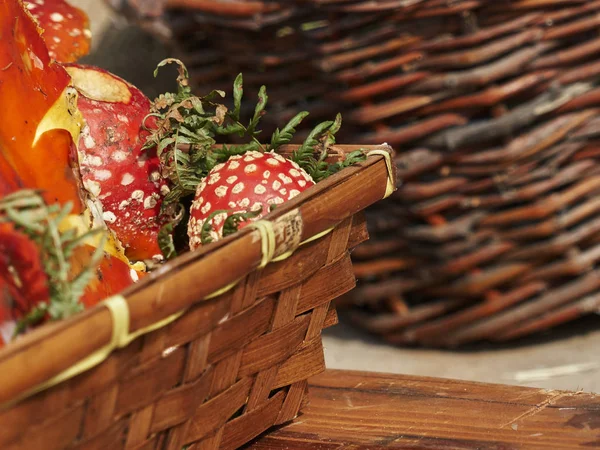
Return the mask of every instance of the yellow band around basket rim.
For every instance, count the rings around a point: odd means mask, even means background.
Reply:
[[[138,337],[166,326],[180,318],[188,308],[171,315],[155,323],[140,329],[133,333],[129,333],[130,314],[127,302],[122,295],[118,294],[107,299],[100,303],[108,309],[111,315],[113,326],[111,338],[109,343],[48,380],[43,382],[14,399],[2,405],[2,409],[13,405],[35,394],[58,384],[84,372],[100,364],[115,350],[126,346]],[[267,220],[259,220],[246,226],[257,231],[261,241],[261,261],[258,268],[262,269],[272,262],[282,261],[293,255],[297,248],[321,238],[333,231],[335,227],[330,228],[313,236],[298,244],[298,246],[277,257],[273,257],[276,250],[276,238],[273,223]],[[389,175],[384,198],[388,197],[395,190],[395,181],[393,176],[392,163],[390,153],[383,150],[373,150],[366,155],[380,155],[384,157]],[[235,287],[242,280],[240,279],[203,298],[204,301],[222,295]]]
[[[383,199],[387,198],[395,191],[396,187],[396,180],[394,176],[393,165],[390,153],[384,150],[371,150],[366,156],[378,155],[383,156],[385,161],[388,174],[388,180],[386,185],[386,189]]]

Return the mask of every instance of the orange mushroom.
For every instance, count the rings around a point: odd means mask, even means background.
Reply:
[[[0,197],[22,188],[40,189],[47,203],[73,203],[73,211],[61,224],[61,228],[77,228],[82,234],[92,227],[105,227],[101,217],[94,213],[93,203],[86,197],[79,175],[76,147],[84,121],[77,105],[78,94],[69,75],[61,65],[51,60],[39,28],[22,0],[2,0],[0,4],[0,102],[4,112],[0,126]],[[104,247],[104,257],[95,273],[96,277],[89,285],[81,300],[87,307],[106,297],[117,293],[137,279],[139,267],[130,265],[120,246],[113,237]],[[100,241],[96,235],[78,249],[71,261],[71,269],[76,273],[88,264]],[[30,259],[24,259],[23,263],[39,260],[29,248],[31,244],[16,238],[12,241],[17,247],[6,254],[28,254]],[[10,282],[0,263],[0,299],[4,298]],[[1,232],[8,236],[14,235],[14,230],[2,228]],[[5,265],[9,271],[14,271],[14,265]],[[7,236],[0,244],[11,241]],[[24,293],[21,298],[30,299]]]
[[[21,187],[44,189],[46,201],[63,203],[79,199],[77,180],[71,167],[74,148],[72,144],[79,135],[82,123],[82,118],[76,107],[77,91],[70,86],[70,77],[63,67],[51,61],[39,28],[20,0],[5,0],[0,3],[0,103],[4,112],[0,126],[0,152],[4,160],[0,165],[0,177],[19,175]],[[81,202],[75,201],[76,212],[81,212]],[[9,165],[14,173],[10,175]]]
[[[50,59],[61,62],[74,62],[89,53],[91,38],[88,16],[82,11],[63,0],[29,0],[24,2],[26,7],[35,18],[44,31],[42,35],[48,48]]]

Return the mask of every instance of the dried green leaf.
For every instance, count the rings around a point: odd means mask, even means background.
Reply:
[[[235,78],[233,86],[234,109],[232,113],[232,118],[237,121],[241,120],[240,119],[241,107],[241,103],[243,96],[243,77],[241,73]]]
[[[182,86],[188,86],[189,74],[186,67],[181,60],[174,58],[167,58],[160,62],[157,66],[154,72],[154,77],[158,77],[158,72],[160,68],[168,64],[174,63],[178,65],[178,72],[179,74],[177,80],[178,84]]]
[[[305,118],[310,114],[307,111],[299,113],[290,120],[281,131],[277,128],[272,137],[270,146],[270,150],[275,150],[281,146],[289,143],[293,137],[294,133],[296,132],[296,128],[302,121]]]
[[[240,223],[245,222],[250,219],[257,217],[261,214],[263,210],[262,205],[260,208],[254,211],[245,212],[241,213],[235,213],[228,216],[225,220],[223,226],[223,231],[222,233],[223,237],[233,234],[238,231]]]

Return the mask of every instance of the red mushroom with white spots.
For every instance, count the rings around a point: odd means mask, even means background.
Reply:
[[[88,17],[83,11],[62,0],[28,0],[23,3],[44,31],[42,36],[45,41],[51,59],[65,63],[77,61],[81,57],[87,55],[90,49],[91,37]]]
[[[109,229],[113,231],[124,248],[127,258],[134,260],[162,259],[157,237],[160,227],[159,216],[162,199],[169,191],[166,181],[161,177],[159,161],[155,149],[142,150],[147,132],[141,127],[150,110],[150,101],[140,90],[118,77],[98,68],[79,65],[68,65],[66,69],[79,93],[78,106],[85,120],[78,146],[79,165],[84,187],[92,200],[99,202],[103,219]]]
[[[188,234],[190,241],[190,248],[194,250],[203,244],[203,234],[208,235],[211,242],[223,237],[224,225],[228,217],[242,213],[254,213],[249,217],[245,217],[237,224],[237,228],[241,228],[251,222],[259,219],[268,213],[273,207],[293,198],[315,183],[307,173],[294,162],[272,152],[261,153],[255,150],[241,155],[232,156],[226,163],[215,166],[209,173],[205,180],[198,186],[191,210],[188,226]]]

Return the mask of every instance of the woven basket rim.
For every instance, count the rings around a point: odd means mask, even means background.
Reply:
[[[165,319],[177,312],[187,310],[203,298],[257,269],[262,259],[260,239],[249,229],[243,229],[231,236],[206,246],[195,252],[189,252],[176,258],[157,271],[147,276],[121,293],[129,308],[129,332],[133,332]],[[100,304],[66,320],[45,325],[25,336],[19,341],[0,349],[0,403],[5,405],[19,396],[72,366],[90,354],[107,345],[111,340],[113,326],[111,314],[105,305]],[[303,226],[302,241],[337,224],[373,203],[383,198],[390,175],[383,156],[373,155],[365,161],[345,169],[312,187],[265,216],[264,220],[274,222],[282,216],[295,210],[299,211]],[[348,182],[355,182],[358,175],[363,175],[359,181],[367,188],[358,202],[341,201],[325,209],[330,200],[341,194]],[[208,282],[196,284],[197,289],[193,294],[189,292],[168,296],[168,301],[161,301],[165,292],[176,292],[177,276],[189,276],[192,268],[196,278]],[[388,145],[370,146],[335,145],[336,149],[340,149],[345,153],[359,149],[368,150],[383,150],[391,155],[392,149]],[[224,256],[229,260],[228,270],[224,271],[213,263],[218,259],[222,260]],[[281,146],[280,154],[290,153],[297,145]],[[74,343],[67,348],[57,345],[66,341]],[[27,373],[27,376],[14,377],[16,373]],[[203,273],[203,277],[198,277],[198,273]]]

